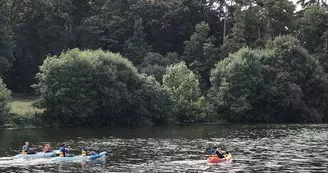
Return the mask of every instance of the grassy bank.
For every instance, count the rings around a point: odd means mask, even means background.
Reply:
[[[13,96],[13,97],[9,104],[10,106],[10,114],[14,115],[15,116],[32,115],[39,114],[43,112],[44,111],[33,106],[33,105],[36,101],[39,98],[35,96],[24,95],[22,96]]]
[[[29,95],[21,94],[19,95],[14,95],[9,104],[10,108],[9,116],[6,118],[6,122],[5,127],[33,127],[42,125],[42,117],[43,110],[35,107],[33,105],[39,97]]]

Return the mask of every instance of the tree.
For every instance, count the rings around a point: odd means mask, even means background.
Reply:
[[[156,1],[140,0],[132,5],[130,15],[134,19],[142,18],[144,22],[147,43],[152,46],[152,51],[157,52],[164,55],[169,52],[176,52],[180,54],[184,52],[184,41],[190,38],[194,31],[195,25],[201,22],[201,21],[205,21],[211,24],[211,29],[216,30],[223,28],[218,26],[222,24],[218,19],[217,11],[209,4],[207,0],[180,0],[160,1]]]
[[[228,36],[225,43],[221,47],[222,52],[220,57],[227,57],[229,53],[233,53],[237,51],[241,48],[247,46],[253,48],[265,47],[265,43],[280,35],[290,34],[294,32],[294,17],[295,5],[291,2],[287,0],[271,0],[261,1],[250,0],[238,2],[235,6],[234,17],[235,22],[231,32]]]
[[[301,17],[297,21],[299,29],[299,33],[298,37],[300,40],[303,46],[311,53],[317,53],[323,50],[326,46],[326,41],[325,33],[327,32],[328,24],[327,26],[328,20],[328,15],[326,11],[328,11],[326,9],[318,5],[307,6],[303,11],[300,12]]]
[[[218,61],[218,49],[214,44],[214,39],[213,37],[209,37],[209,31],[210,33],[209,25],[203,22],[201,23],[196,25],[196,28],[194,33],[190,38],[189,40],[185,42],[184,56],[184,60],[185,60],[192,70],[194,72],[201,77],[199,79],[201,83],[201,89],[206,90],[209,88],[209,82],[210,70],[213,66],[214,62]]]
[[[220,56],[222,57],[226,57],[230,54],[228,53],[233,53],[244,47],[246,47],[246,42],[244,34],[246,25],[242,18],[243,18],[242,13],[241,13],[238,8],[235,13],[235,22],[231,33],[227,36],[226,40],[220,48],[221,50]]]
[[[301,47],[298,40],[290,36],[281,36],[268,43],[266,49],[260,50],[255,50],[243,49],[223,60],[218,63],[213,71],[211,76],[212,88],[209,97],[213,104],[211,105],[216,114],[220,115],[226,120],[234,122],[273,122],[277,123],[312,122],[322,122],[325,108],[327,85],[327,80],[326,75],[320,65],[305,49]]]
[[[179,55],[176,53],[168,53],[164,58],[161,54],[157,53],[149,52],[145,57],[139,67],[140,72],[145,74],[154,76],[157,81],[161,83],[162,83],[163,75],[164,75],[166,71],[166,67],[174,63],[178,62],[179,58]]]
[[[149,48],[147,44],[144,39],[145,35],[143,31],[144,29],[142,23],[142,19],[139,19],[135,21],[134,28],[134,32],[132,37],[127,40],[124,44],[123,51],[123,55],[126,57],[136,65],[139,65],[149,50]]]
[[[266,74],[267,91],[266,94],[267,105],[271,106],[266,110],[269,110],[276,115],[276,122],[322,122],[325,102],[325,95],[321,93],[326,93],[326,75],[323,70],[318,61],[313,58],[300,44],[296,38],[289,36],[282,36],[277,38],[268,44],[267,48],[272,51],[272,55],[265,58],[263,62],[265,66],[264,74]]]
[[[9,24],[10,22],[9,18],[8,17],[5,12],[7,7],[8,7],[7,2],[6,0],[1,0],[0,3],[0,10],[4,12],[2,13],[0,13],[0,77],[3,77],[5,72],[9,69],[13,60],[13,50],[14,44],[12,36],[12,30]]]
[[[142,115],[139,121],[136,119],[139,122],[147,122],[143,124],[158,125],[172,123],[176,123],[176,106],[173,99],[172,99],[167,91],[159,84],[154,77],[150,76],[143,76],[144,83],[142,84],[141,89],[136,90],[136,95],[135,100],[133,100],[136,109],[135,113]]]
[[[20,1],[16,0],[14,1],[9,1],[9,9],[14,9],[8,12],[10,22],[10,26],[13,31],[14,43],[15,44],[14,53],[15,60],[13,62],[12,66],[5,77],[5,81],[8,85],[9,88],[15,92],[30,92],[34,91],[29,87],[35,82],[34,77],[38,70],[38,66],[42,63],[47,54],[59,54],[64,49],[68,47],[71,39],[67,20],[64,14],[57,12],[57,8],[62,9],[56,6],[52,3],[56,1],[39,0],[41,1]]]
[[[261,112],[261,105],[264,83],[264,77],[262,73],[261,59],[263,55],[260,51],[256,51],[248,49],[242,49],[233,54],[230,54],[229,58],[220,61],[211,72],[211,77],[212,89],[208,96],[210,101],[211,107],[217,117],[232,122],[263,122],[260,112]]]
[[[173,109],[170,98],[167,94],[163,93],[161,89],[156,85],[152,86],[154,83],[149,78],[145,78],[138,74],[136,70],[129,61],[120,55],[99,50],[95,51],[82,51],[74,49],[58,56],[48,57],[40,68],[40,73],[36,74],[38,83],[34,86],[41,95],[40,100],[38,104],[45,109],[47,116],[62,125],[71,125],[75,126],[90,125],[104,126],[115,125],[144,125],[161,124],[167,122]]]
[[[7,89],[5,84],[3,83],[1,77],[0,79],[0,125],[1,125],[4,119],[7,115],[9,111],[9,108],[8,103],[10,98],[10,94],[11,94],[10,90]]]
[[[95,14],[87,18],[83,23],[81,27],[83,37],[81,42],[84,48],[92,49],[96,49],[100,48],[104,50],[108,50],[112,52],[122,52],[124,43],[129,37],[131,32],[133,34],[133,26],[127,25],[135,21],[129,19],[128,16],[129,6],[133,5],[134,1],[126,0],[116,1],[118,0],[109,0],[107,1],[95,1],[92,11],[95,11]]]
[[[199,122],[203,120],[205,116],[204,109],[204,98],[201,94],[199,87],[199,83],[197,78],[195,74],[189,70],[184,62],[182,62],[177,64],[169,66],[166,71],[166,73],[163,77],[163,88],[168,91],[175,102],[177,106],[177,118],[180,123],[186,123]]]
[[[272,39],[280,35],[286,35],[291,34],[293,33],[295,28],[294,23],[295,18],[294,16],[295,6],[292,1],[286,0],[265,0],[267,1],[263,1],[264,12],[264,18],[261,20],[264,20],[264,24],[266,24],[265,32],[262,34],[264,37],[268,37]],[[261,6],[261,4],[258,5]]]
[[[7,26],[5,24],[5,21],[2,20],[0,16],[0,23],[3,23],[4,25],[0,25],[0,77],[3,77],[4,72],[8,70],[10,67],[12,62],[13,56],[13,46],[12,35],[11,29]]]

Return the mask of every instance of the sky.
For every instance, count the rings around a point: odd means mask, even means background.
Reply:
[[[298,12],[301,8],[301,6],[299,5],[298,6],[297,4],[296,9]],[[298,0],[289,0],[292,1],[295,5]]]

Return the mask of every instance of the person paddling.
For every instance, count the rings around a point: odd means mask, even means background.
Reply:
[[[60,147],[60,152],[59,156],[62,157],[66,157],[66,152],[67,154],[68,150],[66,146],[66,144],[62,144],[61,149]]]
[[[25,142],[25,144],[22,148],[22,154],[24,155],[29,154],[33,154],[36,152],[31,151],[29,147],[29,142]]]
[[[218,157],[221,158],[225,158],[226,154],[228,154],[228,152],[226,151],[224,151],[220,148],[218,148],[217,153]]]
[[[216,147],[218,146],[214,146],[212,150],[211,151],[211,155],[212,157],[225,158],[226,154],[228,154],[228,152],[226,151],[221,150],[223,149]]]
[[[82,156],[94,155],[97,154],[96,152],[92,151],[87,151],[89,150],[85,147],[82,147],[82,154],[81,152]]]
[[[43,152],[47,153],[48,152],[52,152],[52,147],[51,149],[50,144],[46,144],[43,149]]]

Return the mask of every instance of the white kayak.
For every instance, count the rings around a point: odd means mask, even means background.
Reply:
[[[59,150],[55,150],[51,152],[38,152],[34,154],[30,154],[22,155],[24,154],[19,154],[13,157],[16,159],[22,159],[27,158],[25,159],[34,158],[39,158],[54,157],[59,154]]]

